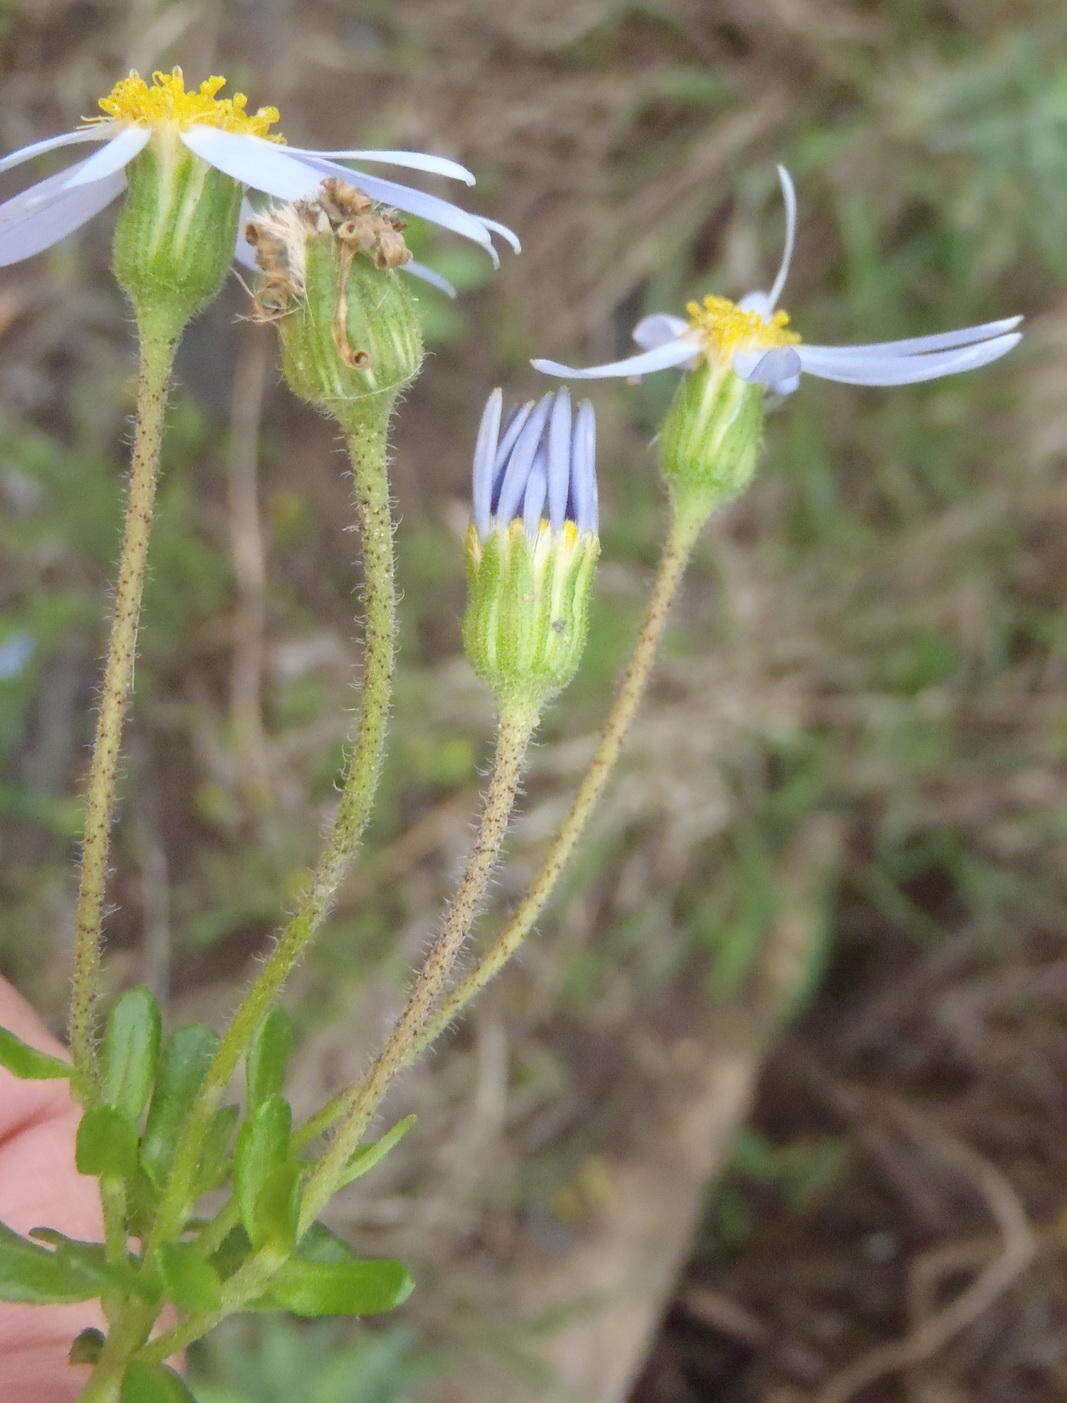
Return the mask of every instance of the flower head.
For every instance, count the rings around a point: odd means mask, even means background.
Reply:
[[[783,166],[778,169],[786,210],[786,236],[782,259],[770,292],[752,292],[737,303],[716,295],[688,304],[688,319],[669,314],[654,314],[637,323],[633,335],[642,351],[618,361],[581,370],[539,358],[532,364],[546,374],[577,378],[626,377],[674,366],[698,367],[702,362],[784,396],[797,389],[802,372],[830,380],[863,385],[895,385],[932,379],[980,367],[999,358],[1018,343],[1020,316],[954,331],[894,341],[837,347],[805,344],[791,326],[789,315],[777,307],[791,264],[796,232],[796,198],[792,179]]]
[[[0,266],[17,262],[48,247],[89,220],[122,192],[126,183],[126,169],[151,143],[162,151],[180,147],[248,191],[283,200],[308,199],[325,177],[335,177],[361,189],[369,198],[446,228],[481,245],[496,265],[499,261],[491,236],[500,235],[518,251],[518,239],[505,225],[470,213],[437,196],[350,167],[346,162],[389,164],[474,183],[474,177],[465,168],[446,158],[400,150],[320,150],[287,145],[272,129],[280,117],[276,107],[264,107],[249,113],[246,96],[220,97],[226,79],[216,76],[187,91],[181,69],[154,74],[150,83],[133,72],[98,103],[105,116],[89,119],[76,130],[26,146],[0,161],[0,172],[57,148],[95,142],[101,148],[68,169],[45,179],[0,206]],[[442,278],[410,261],[405,270],[452,291]],[[246,263],[252,257],[242,237],[235,252]]]
[[[472,521],[468,536],[468,604],[464,620],[464,643],[474,668],[498,693],[541,701],[567,684],[576,670],[586,638],[589,600],[599,547],[595,454],[595,414],[588,402],[574,412],[566,389],[515,409],[504,422],[502,394],[498,389],[489,397],[478,434],[473,465]]]

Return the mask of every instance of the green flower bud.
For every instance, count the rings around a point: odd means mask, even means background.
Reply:
[[[516,410],[501,434],[502,399],[499,389],[491,395],[482,419],[474,460],[473,520],[468,535],[468,601],[463,624],[464,645],[472,666],[504,702],[541,704],[568,684],[578,668],[587,637],[589,605],[599,550],[595,464],[595,418],[591,404],[583,403],[574,415],[566,389]]]
[[[151,311],[168,319],[177,330],[216,295],[232,263],[241,196],[239,184],[197,156],[182,143],[175,127],[161,126],[127,169],[128,187],[115,232],[113,254],[115,275],[139,311]]]
[[[660,465],[675,495],[704,515],[739,494],[748,485],[756,468],[762,440],[765,388],[761,384],[746,382],[726,366],[702,360],[695,370],[683,374],[659,434]]]
[[[422,331],[416,302],[396,270],[409,259],[399,220],[353,187],[338,180],[326,180],[315,200],[294,202],[251,222],[247,233],[264,276],[255,295],[255,318],[278,325],[284,375],[295,394],[328,410],[346,424],[354,418],[388,418],[399,392],[419,371],[423,357]]]

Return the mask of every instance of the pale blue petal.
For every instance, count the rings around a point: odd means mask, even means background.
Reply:
[[[134,125],[124,128],[104,146],[77,166],[66,182],[68,188],[87,185],[121,170],[145,148],[151,138],[151,128]]]
[[[783,165],[779,164],[777,170],[784,200],[786,216],[785,238],[782,259],[773,284],[767,296],[770,310],[773,312],[784,289],[790,269],[795,243],[797,220],[797,204],[795,187],[789,172]]]
[[[549,520],[553,529],[559,529],[564,523],[569,498],[572,454],[572,412],[569,391],[565,387],[556,394],[549,423],[548,436],[548,486]]]
[[[585,532],[596,532],[598,528],[598,504],[596,462],[596,419],[592,403],[584,400],[579,406],[575,419],[573,442],[573,489],[574,519],[579,530]]]
[[[790,379],[799,374],[803,364],[797,348],[781,346],[762,350],[739,351],[734,354],[732,365],[734,371],[742,380],[768,385]]]
[[[107,140],[113,136],[117,124],[109,122],[90,127],[80,129],[47,139],[41,140],[19,149],[0,160],[0,172],[19,165],[51,150],[83,142],[97,142]]]
[[[292,200],[306,198],[314,193],[320,181],[302,159],[286,154],[283,147],[250,135],[230,132],[198,124],[181,133],[181,139],[188,148],[218,170],[239,182],[279,199]]]
[[[502,392],[498,387],[488,397],[479,427],[474,454],[472,481],[472,514],[476,529],[483,540],[489,531],[492,511],[492,498],[495,463],[502,413]]]
[[[407,273],[440,290],[452,299],[458,295],[456,288],[449,280],[439,273],[423,264],[414,260],[410,260],[400,266],[400,271]]]
[[[1000,336],[968,347],[916,355],[874,357],[869,355],[860,356],[851,361],[837,361],[831,366],[822,363],[809,365],[805,362],[803,345],[798,348],[805,371],[819,378],[855,385],[887,386],[921,382],[978,368],[998,359],[1020,342],[1022,336],[1017,332]]]
[[[699,342],[696,338],[683,337],[676,340],[618,361],[586,368],[576,368],[545,359],[535,359],[531,361],[532,366],[542,373],[562,378],[586,379],[634,376],[685,363],[699,353]]]
[[[684,318],[670,314],[656,313],[642,318],[635,326],[632,333],[632,338],[637,345],[645,350],[650,350],[676,339],[689,329],[689,325]]]
[[[399,150],[317,150],[286,145],[285,149],[297,154],[327,160],[339,161],[348,160],[390,164],[410,169],[419,170],[464,182],[468,185],[474,185],[477,179],[467,168],[450,159],[430,154]]]
[[[67,171],[51,177],[0,206],[0,266],[7,266],[44,250],[81,226],[113,200],[125,187],[125,175],[119,170],[91,185],[65,188]]]
[[[501,485],[495,511],[497,523],[503,525],[515,518],[523,501],[530,471],[541,440],[542,434],[554,397],[548,393],[538,403],[524,425],[511,452]]]
[[[523,499],[523,516],[524,530],[529,537],[536,538],[542,517],[548,487],[545,463],[546,457],[543,443],[538,449],[529,477]]]
[[[886,342],[834,347],[804,343],[805,353],[818,360],[849,359],[858,354],[887,354],[903,356],[964,346],[1013,331],[1024,320],[1020,315],[949,332],[926,335]]]

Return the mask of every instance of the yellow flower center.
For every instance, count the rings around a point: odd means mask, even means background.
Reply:
[[[768,321],[754,311],[746,311],[730,300],[720,296],[708,295],[701,302],[691,301],[686,308],[691,326],[701,335],[708,360],[718,360],[728,364],[734,353],[741,350],[766,349],[798,343],[802,338],[789,328],[790,316],[783,310],[775,311]]]
[[[211,76],[193,90],[186,91],[182,69],[176,66],[171,73],[154,72],[150,85],[135,70],[117,83],[109,94],[97,103],[107,117],[87,119],[91,121],[113,120],[155,126],[173,122],[183,129],[200,124],[219,128],[232,132],[279,140],[280,136],[270,133],[270,129],[280,118],[277,107],[263,107],[254,113],[247,112],[247,97],[239,92],[225,99],[217,96],[228,80],[223,76]]]

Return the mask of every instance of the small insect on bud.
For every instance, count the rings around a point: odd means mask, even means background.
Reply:
[[[475,670],[502,699],[540,704],[567,685],[577,669],[587,636],[589,602],[599,550],[594,410],[586,401],[573,413],[569,393],[565,388],[514,410],[502,426],[502,392],[492,392],[483,415],[474,456],[472,521],[468,535],[468,602],[463,625],[464,647]]]
[[[315,199],[280,206],[252,221],[245,232],[264,275],[254,296],[254,319],[278,325],[285,376],[295,394],[330,411],[344,423],[370,415],[387,418],[400,390],[418,373],[423,355],[421,327],[415,301],[395,271],[411,259],[402,235],[403,223],[394,213],[378,205],[357,188],[336,178],[324,181]]]

